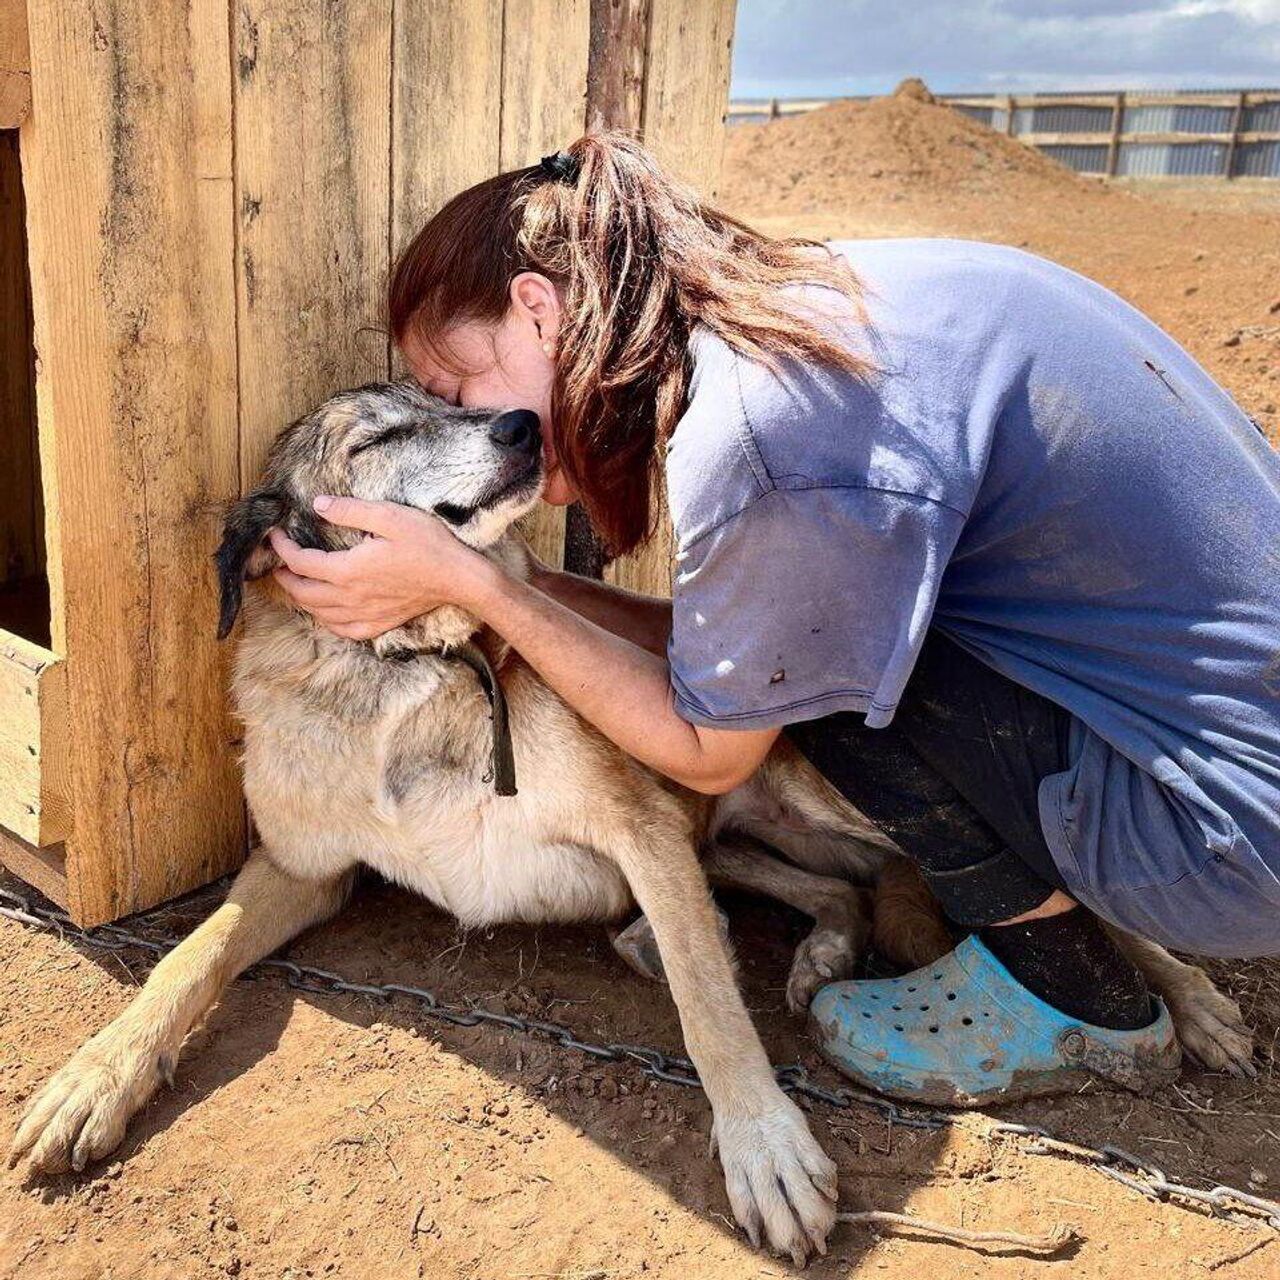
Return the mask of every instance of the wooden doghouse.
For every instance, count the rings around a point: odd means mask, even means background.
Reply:
[[[253,484],[270,441],[283,425],[337,388],[390,375],[393,358],[380,322],[384,281],[396,249],[453,192],[499,170],[530,163],[598,123],[635,128],[677,172],[709,192],[719,174],[734,0],[92,0],[0,0],[0,860],[87,925],[114,919],[200,885],[239,865],[248,847],[235,735],[224,694],[228,653],[215,642],[217,506]],[[659,590],[667,583],[667,548],[614,569],[617,579]],[[544,511],[532,531],[543,554],[557,558],[564,521]]]

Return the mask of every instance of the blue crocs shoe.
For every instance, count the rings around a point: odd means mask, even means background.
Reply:
[[[930,1105],[981,1105],[1074,1090],[1090,1079],[1101,1080],[1144,1092],[1175,1077],[1182,1056],[1167,1008],[1153,997],[1157,1015],[1147,1028],[1119,1031],[1092,1026],[1066,1016],[1028,991],[975,935],[933,965],[894,979],[836,982],[820,988],[810,1004],[811,1029],[824,1056],[848,1077],[882,1094]]]

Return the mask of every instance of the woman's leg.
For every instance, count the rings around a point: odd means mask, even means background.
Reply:
[[[858,713],[840,713],[787,727],[787,735],[822,774],[917,863],[952,921],[974,930],[1022,984],[1062,1011],[1098,1026],[1132,1028],[1145,1025],[1152,1017],[1144,980],[1133,965],[1121,955],[1091,916],[1067,898],[1042,832],[1037,808],[1040,779],[1065,768],[1069,715],[1058,706],[995,672],[936,630],[929,634],[892,726],[869,730]]]

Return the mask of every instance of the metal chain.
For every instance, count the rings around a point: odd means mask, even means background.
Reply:
[[[330,971],[280,958],[267,958],[242,972],[240,979],[257,979],[266,971],[280,972],[290,988],[317,995],[355,994],[386,1001],[398,996],[413,1000],[427,1017],[460,1027],[490,1026],[533,1036],[602,1061],[636,1064],[645,1077],[670,1084],[700,1089],[701,1083],[691,1060],[653,1047],[619,1042],[600,1044],[579,1039],[569,1027],[555,1021],[523,1017],[443,1001],[426,988],[397,983],[375,984],[354,982]],[[1078,1160],[1153,1202],[1206,1206],[1213,1212],[1280,1231],[1280,1203],[1222,1184],[1207,1191],[1175,1181],[1154,1164],[1109,1143],[1098,1149],[1060,1139],[1040,1126],[992,1121],[985,1131],[992,1136],[1022,1139],[1021,1149],[1029,1153]],[[782,1091],[838,1110],[871,1109],[893,1127],[933,1131],[955,1126],[959,1118],[953,1113],[902,1105],[862,1090],[849,1088],[829,1089],[813,1081],[804,1065],[796,1063],[773,1068]],[[161,957],[183,941],[170,935],[141,935],[114,924],[85,930],[62,911],[33,905],[29,900],[0,886],[0,917],[68,937],[91,948],[114,951],[131,946]]]

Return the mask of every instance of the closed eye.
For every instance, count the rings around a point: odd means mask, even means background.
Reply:
[[[388,443],[398,439],[405,438],[415,434],[416,428],[409,424],[405,424],[389,428],[378,434],[358,444],[351,449],[348,456],[354,456],[366,449]]]

